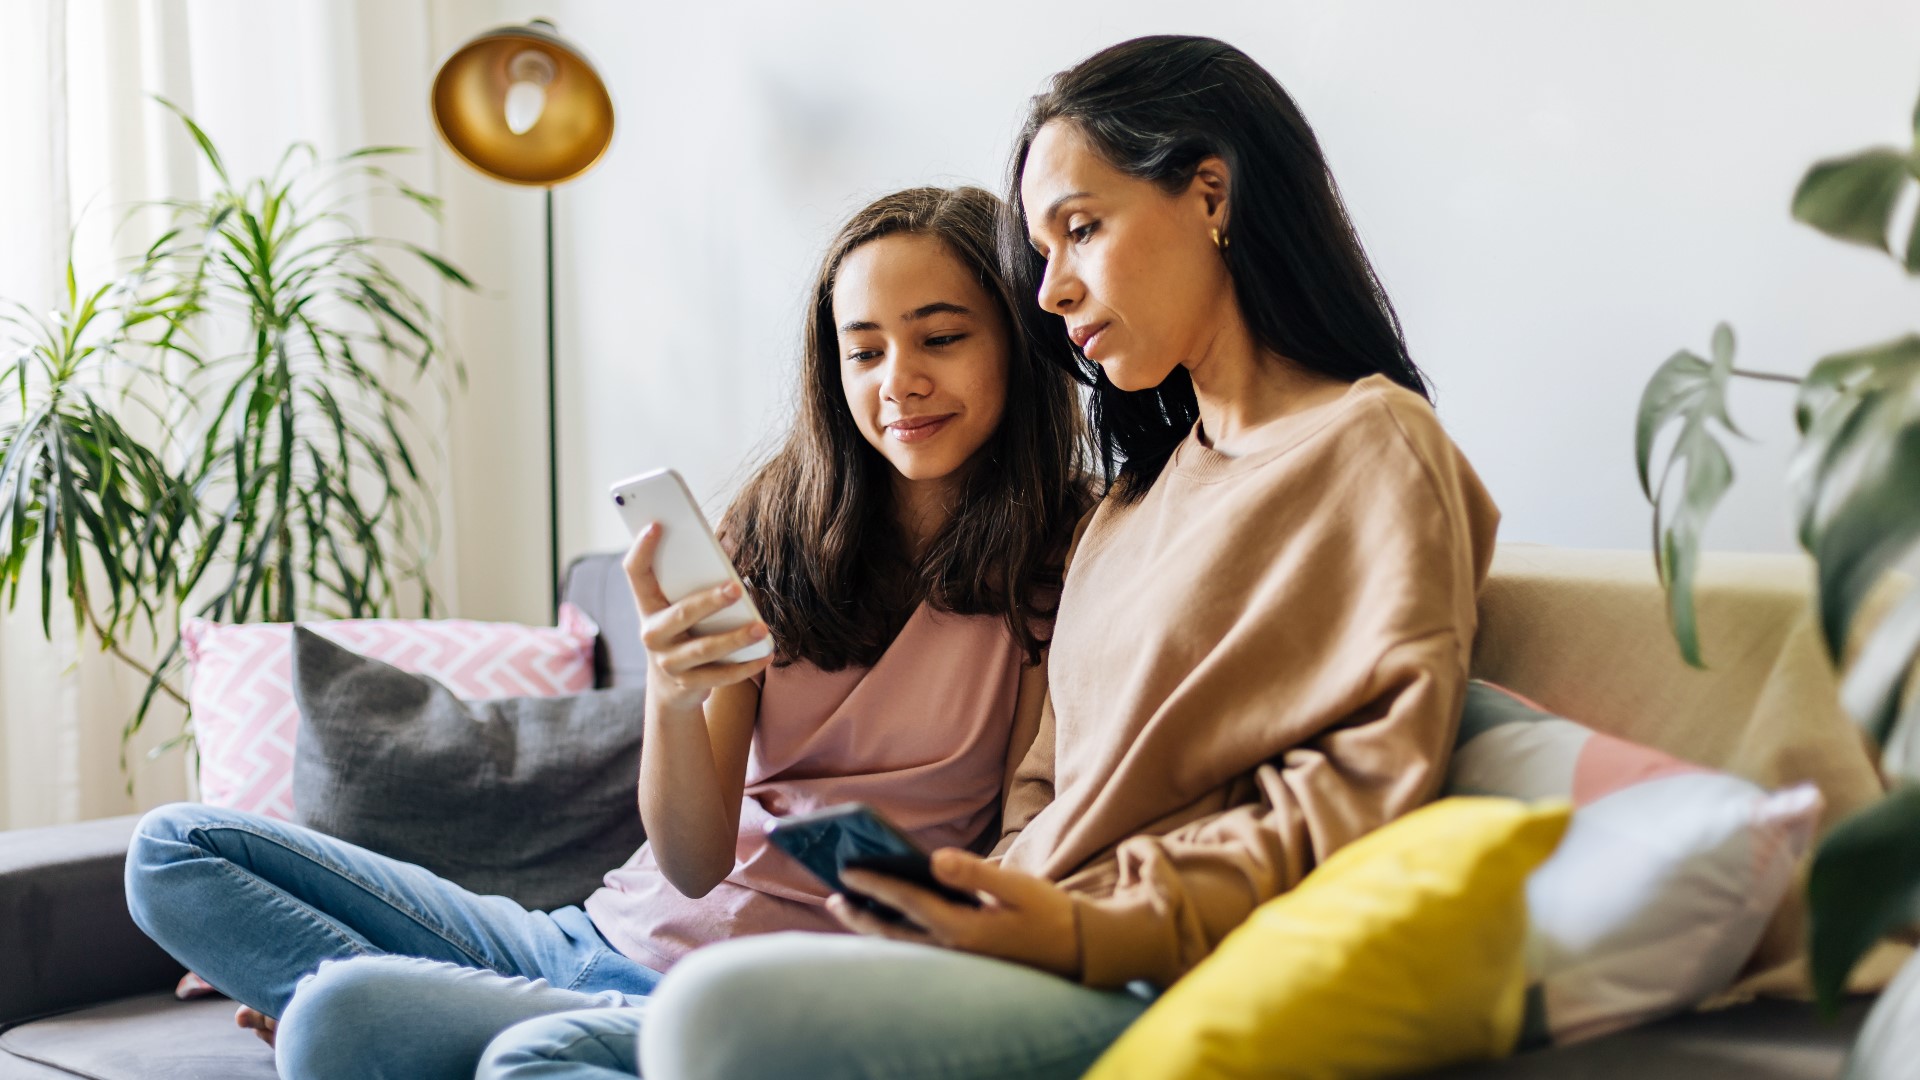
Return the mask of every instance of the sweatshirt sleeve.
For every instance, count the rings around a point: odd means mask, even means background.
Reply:
[[[1002,833],[993,850],[993,858],[1002,857],[1028,823],[1054,799],[1054,762],[1055,730],[1050,691],[1044,698],[1038,726],[1032,742],[1011,776],[1002,817]]]
[[[1391,647],[1380,659],[1364,708],[1253,770],[1254,799],[1159,836],[1136,835],[1118,845],[1114,889],[1105,896],[1075,895],[1085,985],[1115,989],[1137,979],[1166,987],[1200,961],[1259,904],[1295,886],[1316,863],[1347,842],[1423,804],[1438,789],[1467,681],[1458,639],[1447,630]]]
[[[1156,825],[1135,828],[1112,848],[1112,859],[1085,888],[1064,881],[1075,900],[1085,984],[1110,989],[1138,979],[1166,987],[1205,957],[1261,903],[1294,887],[1311,869],[1341,846],[1433,799],[1442,786],[1464,698],[1476,618],[1476,594],[1490,562],[1497,510],[1428,412],[1412,418],[1426,426],[1412,430],[1389,410],[1362,432],[1369,454],[1363,483],[1331,484],[1302,516],[1281,558],[1253,560],[1232,571],[1246,597],[1218,638],[1192,645],[1204,656],[1161,703],[1121,763],[1136,791],[1145,775],[1167,788],[1197,792],[1186,808]],[[1274,516],[1302,504],[1293,496],[1274,503]]]

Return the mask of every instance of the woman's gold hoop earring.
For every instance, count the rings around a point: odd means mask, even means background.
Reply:
[[[1230,242],[1230,238],[1223,236],[1221,232],[1217,227],[1211,230],[1211,238],[1215,244],[1217,249],[1224,252]]]

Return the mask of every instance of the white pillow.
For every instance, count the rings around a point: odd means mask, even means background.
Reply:
[[[1823,799],[1810,783],[1771,794],[1745,779],[1693,765],[1559,717],[1513,693],[1477,680],[1471,684],[1449,778],[1448,794],[1492,794],[1534,799],[1563,796],[1576,806],[1561,847],[1528,879],[1527,1007],[1520,1048],[1585,1040],[1681,1011],[1727,988],[1753,952],[1812,843]]]

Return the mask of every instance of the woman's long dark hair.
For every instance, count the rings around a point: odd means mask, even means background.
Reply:
[[[1201,160],[1217,155],[1230,169],[1224,253],[1242,314],[1257,344],[1315,372],[1352,382],[1376,372],[1430,399],[1426,378],[1410,359],[1396,313],[1363,251],[1316,138],[1294,102],[1271,74],[1244,53],[1216,39],[1152,35],[1113,45],[1053,77],[1047,91],[1035,97],[1011,157],[1008,206],[999,247],[1007,276],[1024,295],[1037,295],[1045,264],[1033,250],[1019,188],[1031,146],[1041,127],[1055,120],[1071,124],[1116,169],[1176,193],[1186,190]],[[1104,472],[1116,496],[1128,501],[1143,495],[1200,415],[1187,370],[1178,368],[1155,389],[1121,392],[1077,349],[1072,351],[1077,379],[1094,387],[1090,417]],[[1052,334],[1065,336],[1056,313],[1043,323]]]
[[[785,661],[805,660],[828,671],[875,663],[921,600],[952,614],[1000,614],[1034,663],[1041,644],[1035,625],[1052,617],[1067,541],[1091,498],[1085,480],[1085,434],[1063,334],[1035,332],[1039,314],[1033,291],[1011,289],[995,259],[995,229],[1003,209],[997,196],[978,188],[921,187],[886,196],[853,215],[827,248],[810,296],[801,355],[801,383],[795,423],[772,458],[751,477],[724,515],[721,530]],[[973,273],[1005,318],[1009,356],[1005,406],[998,426],[969,464],[952,516],[915,562],[895,518],[890,466],[859,432],[842,391],[831,293],[844,258],[864,244],[896,233],[936,237]]]

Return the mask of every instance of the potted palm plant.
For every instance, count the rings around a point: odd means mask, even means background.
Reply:
[[[369,147],[332,159],[296,142],[265,178],[236,179],[210,137],[187,115],[162,100],[179,118],[217,182],[203,198],[163,202],[171,222],[122,281],[83,293],[70,276],[65,309],[39,319],[15,305],[8,324],[22,346],[0,369],[0,407],[17,398],[0,427],[0,582],[11,608],[30,561],[38,560],[47,633],[55,565],[59,565],[80,626],[148,676],[147,691],[124,733],[131,738],[159,694],[182,698],[174,684],[183,663],[176,627],[163,625],[162,613],[187,611],[234,622],[392,613],[410,585],[425,616],[436,603],[426,572],[438,523],[426,484],[416,399],[422,392],[444,397],[461,374],[433,308],[395,267],[404,258],[456,288],[473,287],[462,271],[423,247],[367,234],[348,211],[360,200],[394,196],[437,218],[440,200],[405,183],[383,164],[405,148]],[[118,645],[139,621],[172,640],[149,668]],[[132,435],[119,418],[135,399],[161,418],[151,446]],[[157,401],[129,388],[150,387]]]
[[[1878,748],[1891,789],[1887,798],[1837,824],[1817,849],[1808,882],[1812,978],[1817,998],[1829,1013],[1836,1007],[1852,967],[1880,938],[1920,918],[1920,691],[1912,683],[1920,655],[1920,589],[1898,575],[1920,565],[1920,335],[1913,334],[1822,358],[1803,377],[1745,371],[1734,365],[1734,332],[1723,322],[1714,331],[1708,358],[1682,349],[1657,369],[1642,395],[1636,427],[1636,459],[1642,488],[1653,506],[1655,556],[1678,645],[1689,664],[1702,665],[1692,592],[1702,526],[1734,481],[1723,438],[1737,434],[1726,397],[1732,379],[1755,378],[1798,384],[1794,416],[1799,436],[1788,474],[1801,544],[1815,561],[1820,629],[1831,660],[1840,667],[1850,635],[1865,634],[1843,675],[1842,704]],[[1792,216],[1836,239],[1879,250],[1911,276],[1920,276],[1920,216],[1895,240],[1895,210],[1920,178],[1920,108],[1915,108],[1915,146],[1875,148],[1814,164],[1802,179],[1792,199]],[[1846,1066],[1849,1078],[1902,1075],[1920,1055],[1920,963],[1908,963],[1875,1006]],[[1870,627],[1860,624],[1871,593],[1905,588],[1888,614]]]

